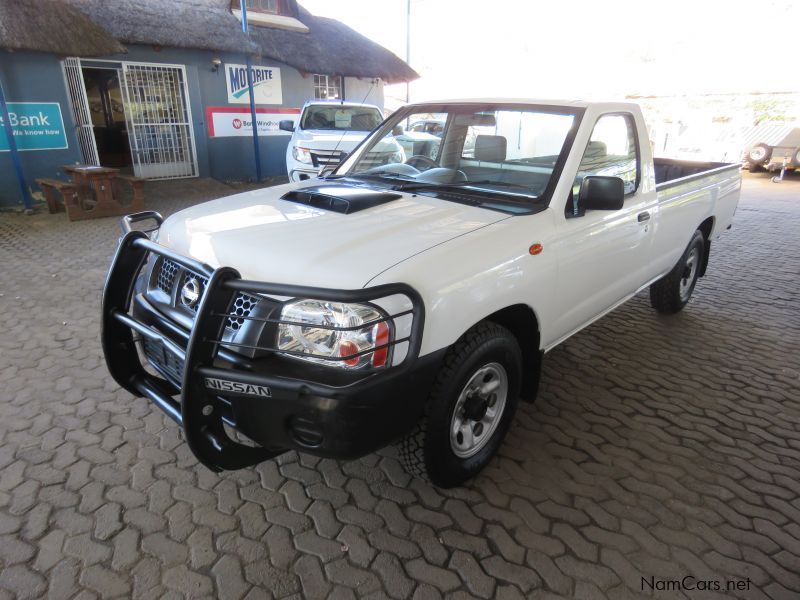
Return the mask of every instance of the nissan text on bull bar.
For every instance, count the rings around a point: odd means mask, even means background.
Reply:
[[[476,475],[499,449],[520,400],[534,401],[544,353],[647,287],[655,310],[669,314],[683,309],[707,268],[712,242],[732,223],[741,184],[738,165],[653,159],[641,112],[635,104],[501,100],[467,100],[409,105],[382,123],[326,177],[248,192],[190,207],[164,220],[155,212],[129,215],[104,289],[102,340],[108,368],[121,387],[153,402],[183,427],[187,443],[200,462],[214,470],[245,468],[292,449],[325,457],[351,460],[393,443],[408,470],[443,487],[455,486]],[[409,124],[429,120],[444,124],[433,140],[404,135]],[[382,150],[402,137],[406,159],[398,163]],[[149,232],[134,229],[148,219],[157,223]]]

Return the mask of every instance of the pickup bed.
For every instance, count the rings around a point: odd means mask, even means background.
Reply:
[[[732,223],[741,184],[738,165],[653,159],[641,112],[635,104],[497,100],[462,101],[408,105],[386,120],[330,174],[319,179],[248,192],[188,208],[163,221],[156,212],[126,216],[122,238],[104,289],[102,341],[108,367],[115,380],[132,394],[149,398],[183,427],[188,445],[201,462],[213,470],[243,468],[292,449],[333,458],[352,459],[394,442],[408,470],[447,488],[478,474],[501,444],[520,399],[534,400],[544,353],[648,286],[653,309],[668,314],[683,310],[706,269],[713,242]],[[403,125],[425,120],[444,123],[434,148],[397,163],[381,150],[403,131]],[[158,226],[148,232],[135,230],[136,223],[152,217]]]

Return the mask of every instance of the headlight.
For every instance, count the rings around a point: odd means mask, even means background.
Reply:
[[[306,299],[288,303],[283,307],[280,320],[291,323],[302,323],[307,325],[281,323],[278,328],[277,349],[281,351],[301,353],[306,356],[290,355],[301,359],[341,368],[356,369],[372,367],[379,368],[389,364],[390,344],[394,338],[390,321],[377,321],[386,317],[385,313],[376,307],[362,304],[352,304]]]
[[[302,163],[311,164],[312,162],[311,152],[308,149],[297,146],[292,146],[292,154],[294,159]]]

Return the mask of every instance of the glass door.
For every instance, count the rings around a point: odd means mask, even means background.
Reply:
[[[122,62],[122,91],[135,176],[150,179],[165,179],[194,177],[198,175],[198,168],[186,79],[185,67],[178,65],[170,65]]]

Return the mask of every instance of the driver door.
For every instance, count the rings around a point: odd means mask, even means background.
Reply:
[[[652,236],[649,206],[655,199],[641,191],[640,158],[634,116],[625,112],[602,115],[596,122],[581,161],[572,190],[559,225],[559,259],[554,327],[552,345],[581,328],[637,291],[648,259]],[[577,205],[577,196],[582,181],[588,174],[621,177],[625,183],[626,196],[623,207],[618,210],[588,210],[582,213]]]

